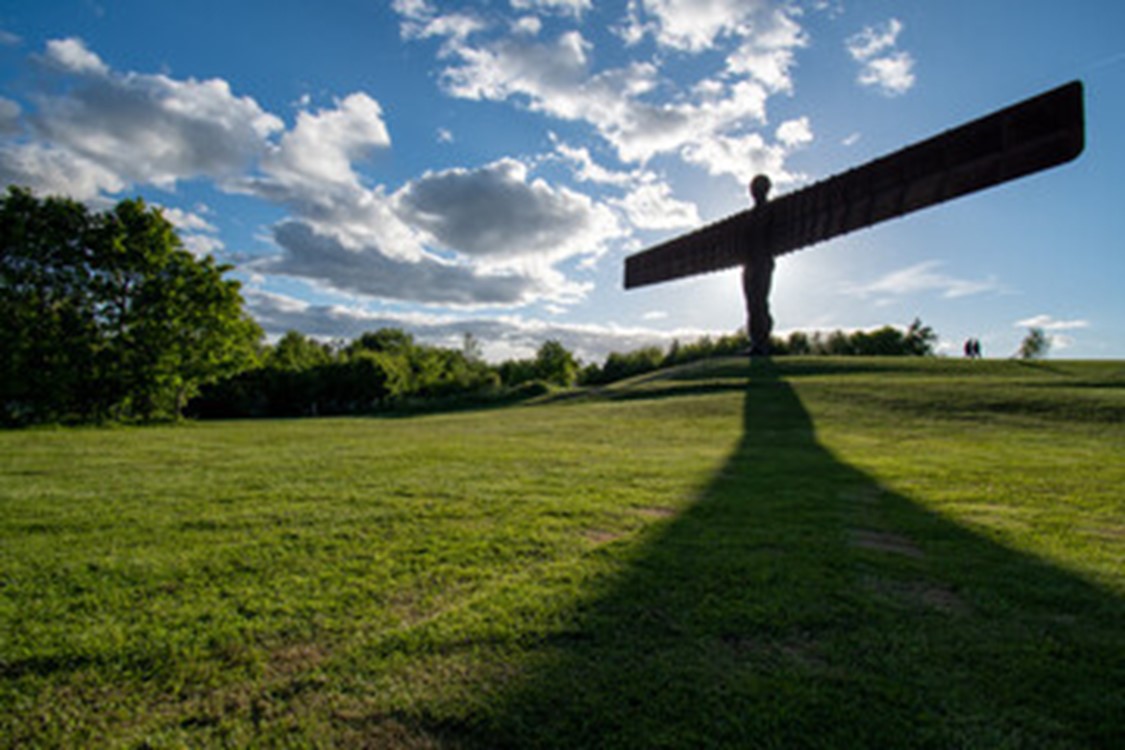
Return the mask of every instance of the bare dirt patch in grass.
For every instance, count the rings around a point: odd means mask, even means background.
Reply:
[[[583,536],[592,543],[599,545],[606,544],[615,541],[624,537],[626,533],[620,532],[615,532],[602,529],[591,529],[584,532]]]
[[[1118,525],[1108,524],[1099,526],[1087,527],[1083,529],[1086,534],[1103,539],[1120,541],[1125,539],[1125,525]]]
[[[925,556],[923,551],[913,542],[905,537],[894,533],[860,529],[852,530],[851,541],[854,546],[864,549],[893,553],[919,559]]]
[[[894,581],[870,576],[864,582],[865,587],[880,595],[887,597],[911,608],[929,609],[949,614],[968,614],[970,610],[964,600],[948,587],[931,582],[919,580],[911,581]]]
[[[828,666],[819,643],[809,635],[799,634],[779,640],[736,634],[725,634],[719,639],[736,657],[758,659],[767,663],[796,665],[807,670],[814,671],[823,670]]]
[[[643,517],[659,519],[662,518],[669,518],[677,515],[677,511],[672,508],[657,506],[644,506],[636,509],[636,512]]]
[[[270,652],[266,665],[266,674],[270,677],[282,678],[313,671],[323,663],[328,657],[327,649],[321,645],[313,643],[295,643],[282,646]]]

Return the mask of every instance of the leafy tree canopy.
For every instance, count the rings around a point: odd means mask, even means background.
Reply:
[[[1022,341],[1018,351],[1018,356],[1023,359],[1040,359],[1046,357],[1050,347],[1050,340],[1047,336],[1042,328],[1034,327],[1029,329],[1028,333]]]
[[[0,314],[5,322],[0,338],[0,418],[10,423],[119,418],[175,417],[200,386],[242,370],[253,361],[262,330],[243,310],[239,282],[223,278],[229,267],[216,264],[212,257],[196,258],[184,249],[172,226],[159,211],[138,200],[124,200],[105,213],[92,213],[82,204],[63,198],[39,198],[24,189],[12,188],[0,199]]]

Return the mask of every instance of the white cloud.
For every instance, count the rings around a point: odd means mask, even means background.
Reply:
[[[762,9],[764,3],[757,0],[642,0],[638,3],[634,0],[630,3],[631,27],[628,35],[634,39],[651,32],[659,44],[683,51],[700,52],[713,47],[718,37],[743,32],[753,15]]]
[[[802,146],[812,142],[813,136],[808,116],[786,121],[777,128],[776,135],[777,140],[786,146],[791,147]]]
[[[173,207],[162,206],[160,209],[164,217],[178,230],[182,232],[203,232],[214,233],[218,231],[216,227],[197,213]]]
[[[418,262],[426,256],[420,233],[399,218],[382,189],[363,186],[353,164],[373,150],[389,147],[391,143],[379,103],[362,93],[356,93],[336,102],[334,108],[299,113],[296,125],[282,136],[279,144],[270,147],[260,161],[260,175],[225,182],[227,190],[247,193],[288,208],[297,220],[318,236],[327,237],[354,251],[375,248],[390,258],[405,262]]]
[[[429,17],[433,15],[434,11],[428,0],[393,0],[392,6],[395,11],[404,17],[414,19]]]
[[[752,129],[766,126],[766,102],[775,92],[792,90],[793,51],[807,43],[795,15],[760,0],[747,3],[704,2],[693,16],[689,3],[666,1],[634,6],[659,44],[694,53],[704,38],[724,47],[711,56],[711,73],[682,86],[662,69],[668,57],[599,69],[592,42],[575,30],[540,38],[544,28],[556,29],[592,8],[586,0],[514,0],[511,6],[525,14],[520,22],[497,21],[504,9],[494,5],[486,16],[440,10],[426,0],[394,0],[404,37],[440,40],[441,86],[454,97],[508,102],[551,118],[590,126],[630,169],[619,170],[596,163],[589,150],[557,145],[556,152],[575,167],[575,177],[610,193],[598,202],[579,192],[536,177],[526,162],[506,158],[481,166],[427,173],[392,191],[362,175],[358,166],[373,153],[392,145],[381,104],[362,91],[313,111],[303,96],[291,127],[219,79],[201,81],[115,70],[77,39],[53,40],[40,58],[53,71],[43,79],[57,86],[37,99],[32,113],[0,98],[0,132],[26,131],[28,138],[0,141],[0,178],[92,200],[147,183],[170,189],[186,179],[208,178],[222,190],[247,194],[284,208],[290,216],[272,229],[281,254],[255,264],[255,274],[282,274],[355,295],[459,306],[517,305],[540,299],[573,304],[588,288],[566,278],[557,266],[565,260],[594,260],[625,234],[625,221],[644,229],[676,228],[701,223],[695,205],[676,199],[666,182],[643,165],[657,155],[672,155],[717,174],[733,174],[743,180],[766,170],[777,183],[793,178],[783,168],[788,152],[813,138],[807,118],[796,117],[776,127],[773,144]],[[215,228],[200,215],[168,209],[192,250],[211,253],[223,247]],[[735,14],[724,20],[713,14],[724,8]]]
[[[1049,334],[1048,337],[1052,349],[1061,351],[1070,348],[1074,345],[1075,341],[1074,339],[1068,336],[1056,334]]]
[[[639,186],[629,191],[621,200],[615,200],[614,204],[624,211],[633,225],[638,228],[654,230],[698,226],[701,222],[697,207],[693,204],[672,198],[670,187],[664,182],[651,182]]]
[[[526,165],[512,159],[504,159],[476,170],[456,169],[427,174],[403,187],[393,198],[398,214],[412,225],[424,229],[436,245],[498,265],[510,266],[512,260],[541,264],[551,264],[567,257],[602,254],[609,240],[621,235],[622,231],[612,213],[585,196],[568,189],[553,187],[540,179],[530,180]]]
[[[551,42],[506,38],[484,46],[451,45],[451,52],[458,62],[444,69],[442,80],[447,92],[458,98],[522,102],[533,111],[563,120],[589,123],[614,148],[623,161],[644,162],[660,153],[676,152],[688,144],[704,141],[717,132],[765,120],[765,104],[770,92],[761,84],[752,80],[713,80],[696,89],[696,100],[655,103],[645,99],[660,83],[657,67],[649,63],[634,63],[624,67],[593,73],[589,70],[589,43],[577,32],[567,32]]]
[[[847,39],[845,44],[850,56],[859,61],[866,61],[896,46],[898,37],[904,27],[898,19],[893,18],[884,24],[877,26],[869,26]]]
[[[899,35],[904,28],[901,22],[893,18],[884,24],[867,27],[847,40],[845,45],[851,57],[862,65],[857,80],[863,86],[874,87],[887,96],[897,96],[911,89],[915,82],[913,57],[907,52],[896,49]]]
[[[536,36],[542,31],[542,22],[538,17],[532,16],[525,16],[512,23],[512,32],[519,35]]]
[[[129,184],[112,170],[66,149],[32,142],[25,144],[13,143],[0,145],[0,183],[21,185],[41,194],[66,195],[78,200],[95,202],[104,193],[114,194],[123,191]]]
[[[463,40],[485,28],[484,22],[474,16],[463,13],[440,14],[427,0],[394,0],[392,7],[403,18],[399,33],[406,39],[423,39],[435,37],[457,40]]]
[[[186,249],[197,257],[212,255],[224,249],[225,245],[218,237],[214,236],[219,231],[217,227],[208,221],[199,214],[174,207],[159,206],[163,216],[176,228],[177,233]]]
[[[288,208],[301,223],[308,226],[318,235],[330,237],[346,248],[356,251],[373,248],[389,257],[406,262],[417,262],[427,256],[420,233],[400,218],[381,188],[368,189],[355,185],[344,185],[313,180],[278,179],[270,175],[259,178],[241,181],[236,189]]]
[[[732,74],[748,74],[772,92],[793,92],[791,69],[795,64],[795,50],[807,46],[808,37],[786,9],[776,8],[771,10],[765,10],[756,16],[754,24],[746,35],[737,51],[727,58],[727,71]]]
[[[1057,319],[1052,316],[1045,314],[1041,314],[1015,322],[1013,327],[1024,328],[1040,328],[1046,331],[1053,331],[1083,329],[1090,327],[1089,321],[1080,319],[1068,320]]]
[[[987,292],[1000,290],[1000,286],[994,279],[982,280],[961,279],[938,271],[943,264],[939,261],[925,261],[908,267],[890,272],[875,280],[864,284],[847,286],[843,291],[862,298],[873,297],[877,298],[899,297],[923,293],[937,293],[946,298],[957,298]]]
[[[857,79],[862,85],[875,87],[888,96],[894,96],[902,94],[912,88],[915,82],[913,71],[914,61],[910,54],[905,52],[897,52],[887,56],[874,59],[866,62]]]
[[[37,111],[26,115],[16,103],[0,99],[0,118],[8,132],[26,123],[27,140],[0,140],[0,178],[38,190],[97,202],[139,183],[173,188],[182,179],[209,178],[222,190],[250,195],[286,209],[290,216],[273,228],[272,237],[281,253],[248,266],[249,272],[306,279],[320,286],[378,298],[458,306],[513,306],[541,299],[569,305],[586,294],[589,285],[573,282],[554,266],[566,259],[599,257],[625,231],[615,210],[582,194],[532,177],[524,164],[508,158],[477,169],[451,169],[421,176],[389,196],[383,186],[365,186],[356,165],[372,152],[392,145],[381,105],[365,93],[354,93],[316,111],[301,108],[291,129],[248,97],[236,97],[225,80],[177,80],[167,76],[115,72],[78,40],[62,40],[48,46],[45,56],[61,85],[57,91],[39,96]],[[180,230],[185,246],[199,255],[224,249],[216,228],[199,214],[168,207],[165,214]],[[586,45],[574,34],[561,40],[558,49],[580,59]],[[403,3],[430,23],[438,20],[423,3]]]
[[[542,12],[551,12],[580,18],[583,13],[589,11],[592,7],[592,0],[510,0],[511,7],[516,10],[523,11],[532,10]]]
[[[610,203],[622,211],[633,226],[642,229],[669,229],[695,225],[700,223],[697,207],[691,203],[675,199],[671,194],[671,187],[660,180],[656,174],[647,170],[617,171],[608,169],[594,161],[588,149],[557,142],[556,153],[575,167],[575,177],[582,182],[590,182],[622,189],[626,191],[622,198],[611,199]]]
[[[178,181],[200,176],[220,180],[245,171],[266,148],[268,137],[284,127],[278,118],[263,111],[252,98],[234,96],[225,80],[175,80],[166,76],[114,72],[77,39],[49,41],[46,56],[66,81],[59,93],[42,95],[38,100],[38,111],[26,116],[33,140],[26,143],[6,143],[0,150],[0,178],[89,200],[104,192],[118,192],[137,182],[171,188]]]
[[[767,174],[775,186],[797,181],[799,176],[791,174],[785,168],[784,161],[788,151],[783,145],[769,144],[756,132],[743,136],[715,136],[704,142],[688,145],[682,153],[688,162],[704,167],[712,175],[731,175],[743,184],[748,184],[757,174]]]
[[[389,300],[404,300],[427,304],[461,307],[488,306],[515,306],[542,297],[575,300],[586,290],[567,281],[559,274],[550,272],[534,276],[513,271],[485,272],[463,263],[448,262],[429,255],[414,261],[396,259],[379,246],[347,247],[336,237],[320,233],[307,223],[291,219],[274,228],[274,240],[284,250],[281,255],[254,262],[249,267],[254,273],[277,274],[313,281],[329,289]]]
[[[584,147],[574,147],[562,142],[556,142],[556,153],[575,166],[574,175],[581,182],[590,182],[621,187],[633,184],[640,179],[637,172],[611,170],[595,162],[588,149]]]
[[[586,293],[587,286],[569,281],[553,266],[572,256],[597,256],[622,232],[614,213],[583,195],[530,177],[526,165],[508,158],[476,170],[454,169],[422,175],[388,197],[382,190],[309,179],[302,181],[275,180],[270,175],[244,184],[244,189],[290,207],[295,217],[274,228],[274,241],[283,251],[280,256],[256,263],[254,272],[310,279],[324,287],[377,298],[459,306],[513,306],[544,298],[572,304]]]
[[[300,111],[295,127],[284,134],[278,147],[272,148],[262,161],[264,171],[285,182],[300,181],[358,187],[359,181],[351,165],[372,150],[390,146],[390,138],[382,117],[382,110],[379,104],[364,93],[355,93],[336,103],[335,108],[316,112]]]
[[[443,49],[447,63],[440,76],[445,92],[457,98],[508,102],[552,118],[589,125],[603,141],[613,147],[621,162],[645,164],[658,155],[673,155],[718,175],[751,176],[761,169],[719,160],[734,150],[739,156],[754,150],[757,163],[769,163],[771,175],[779,183],[794,179],[783,167],[788,150],[808,142],[812,135],[805,118],[795,118],[779,132],[788,140],[770,147],[753,129],[767,123],[767,102],[773,94],[792,91],[791,71],[795,51],[808,43],[791,6],[776,6],[762,0],[688,2],[662,1],[629,4],[631,17],[661,43],[689,53],[703,50],[700,44],[721,42],[726,54],[707,76],[682,84],[661,69],[673,63],[661,58],[596,71],[592,44],[578,31],[567,31],[552,39],[511,36],[452,41]],[[585,177],[595,181],[593,166],[589,166]]]
[[[571,31],[560,36],[554,44],[520,39],[502,39],[490,45],[474,47],[459,43],[452,48],[462,65],[447,67],[443,73],[443,80],[448,92],[460,98],[502,100],[512,96],[522,95],[531,98],[533,107],[562,117],[576,106],[566,99],[579,98],[581,86],[586,75],[588,45],[579,32]]]
[[[68,72],[83,75],[93,75],[98,76],[107,74],[110,70],[101,59],[87,48],[82,40],[74,38],[47,41],[45,54],[43,60]]]
[[[208,255],[213,255],[225,249],[225,244],[218,238],[213,236],[202,234],[181,234],[181,240],[185,248],[195,256],[201,258]]]

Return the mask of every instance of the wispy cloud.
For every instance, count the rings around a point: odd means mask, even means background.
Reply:
[[[861,298],[874,298],[878,301],[898,297],[927,293],[934,293],[949,299],[1001,290],[1000,284],[993,278],[981,280],[955,277],[940,270],[943,265],[942,261],[930,260],[890,272],[870,282],[845,286],[845,292]]]
[[[1059,319],[1047,314],[1039,314],[1013,323],[1013,327],[1024,329],[1037,328],[1045,332],[1048,341],[1052,350],[1061,351],[1072,347],[1075,343],[1075,339],[1063,331],[1074,331],[1089,328],[1091,323],[1081,319],[1067,320]]]
[[[578,17],[592,8],[592,0],[509,0],[513,9],[524,11],[536,11],[544,13],[556,13]]]
[[[610,169],[596,162],[588,149],[584,147],[574,147],[556,140],[556,156],[571,167],[578,182],[593,182],[609,189],[618,189],[626,192],[622,197],[608,199],[609,204],[621,210],[632,225],[640,229],[672,229],[697,225],[700,221],[698,210],[694,204],[676,199],[672,194],[672,188],[654,172],[645,169],[617,170]]]
[[[1089,321],[1081,319],[1066,320],[1054,318],[1053,316],[1046,314],[1041,314],[1015,322],[1013,325],[1018,328],[1040,328],[1046,331],[1056,331],[1082,329],[1090,327]]]

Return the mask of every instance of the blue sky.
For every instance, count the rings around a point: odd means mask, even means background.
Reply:
[[[943,0],[626,0],[500,0],[445,4],[426,0],[254,1],[0,0],[0,179],[103,206],[134,195],[164,207],[190,249],[235,265],[250,310],[272,335],[291,329],[326,338],[348,338],[378,326],[399,325],[430,342],[455,345],[470,331],[493,359],[526,355],[547,338],[557,338],[589,360],[641,345],[733,331],[745,323],[737,271],[624,292],[620,278],[626,254],[748,206],[746,183],[759,171],[771,175],[776,196],[1076,78],[1086,85],[1087,151],[1074,163],[781,258],[771,295],[777,332],[866,328],[921,319],[940,333],[942,350],[955,355],[966,337],[980,338],[986,356],[1008,356],[1033,324],[1047,330],[1056,357],[1125,357],[1125,201],[1125,4],[1114,0]]]

